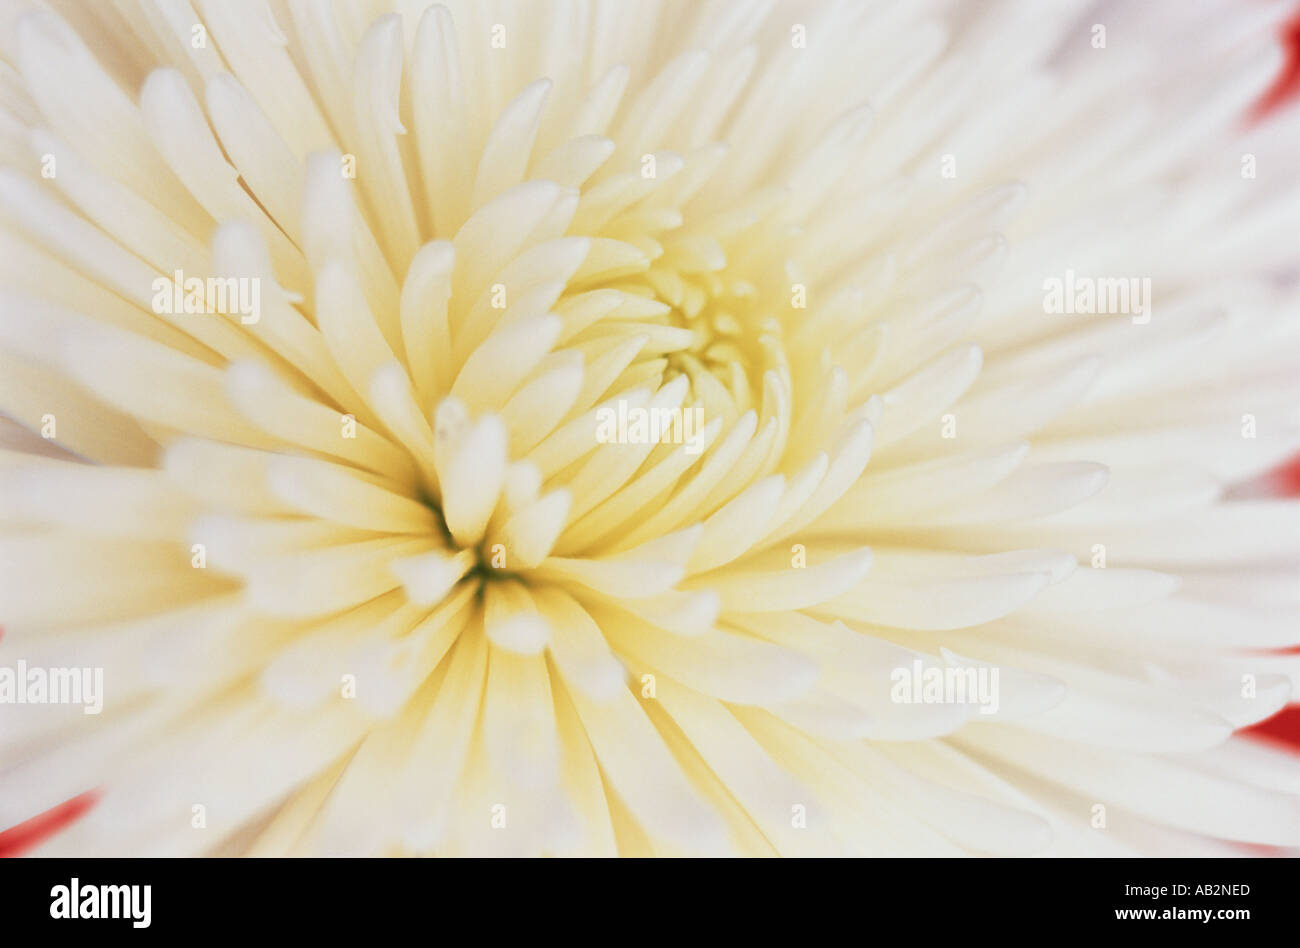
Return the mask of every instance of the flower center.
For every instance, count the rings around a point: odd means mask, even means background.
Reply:
[[[770,369],[779,370],[787,366],[783,325],[772,312],[771,297],[746,279],[730,278],[724,273],[693,274],[693,280],[679,276],[675,285],[651,278],[658,299],[671,307],[666,319],[674,328],[688,330],[692,337],[686,346],[666,353],[669,378],[683,373],[692,379],[694,390],[699,392],[699,375],[707,373],[722,384],[741,411],[761,403],[764,373]]]

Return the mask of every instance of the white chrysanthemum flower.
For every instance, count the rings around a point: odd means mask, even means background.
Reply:
[[[104,669],[102,710],[34,703],[0,707],[0,829],[96,788],[99,804],[40,851],[81,854],[822,854],[1213,852],[1224,841],[1298,845],[1294,761],[1231,735],[1286,704],[1300,659],[1267,651],[1295,644],[1297,504],[1223,495],[1300,445],[1296,328],[1297,139],[1293,114],[1243,131],[1240,119],[1277,70],[1276,8],[1235,4],[618,2],[448,3],[372,0],[108,0],[1,7],[0,410],[13,419],[0,454],[0,612],[5,667]]]

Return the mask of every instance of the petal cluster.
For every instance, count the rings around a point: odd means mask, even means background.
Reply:
[[[1296,627],[1297,505],[1230,491],[1300,446],[1294,224],[1300,189],[1295,113],[1243,132],[1238,120],[1274,75],[1273,11],[1243,19],[1228,4],[1105,7],[1019,3],[952,9],[948,3],[484,3],[143,0],[54,11],[0,5],[0,413],[0,656],[106,670],[103,714],[38,704],[0,708],[0,828],[100,786],[100,803],[43,851],[85,854],[748,855],[1114,854],[1213,850],[1216,840],[1300,846],[1299,784],[1287,759],[1232,734],[1284,706],[1298,677]],[[1050,308],[1047,284],[1075,278],[1138,281],[1125,313]],[[899,693],[912,681],[993,681],[987,701]]]

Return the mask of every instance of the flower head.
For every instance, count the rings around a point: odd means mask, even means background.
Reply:
[[[0,454],[0,612],[7,654],[38,668],[102,667],[104,709],[5,706],[2,828],[98,786],[104,798],[46,850],[83,853],[612,854],[892,854],[1180,852],[1221,840],[1297,846],[1296,783],[1283,758],[1231,734],[1286,704],[1297,663],[1259,650],[1295,645],[1296,504],[1223,495],[1296,450],[1295,116],[1238,127],[1276,68],[1275,9],[1244,18],[1225,5],[884,4],[194,2],[141,2],[132,21],[108,3],[13,14],[3,26],[1,410],[30,432]]]

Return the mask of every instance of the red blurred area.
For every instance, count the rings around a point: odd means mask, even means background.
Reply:
[[[1284,102],[1300,96],[1300,8],[1282,30],[1287,49],[1286,60],[1276,81],[1256,106],[1252,117],[1258,120],[1264,118]],[[1300,749],[1300,705],[1293,704],[1271,718],[1248,730],[1248,733]],[[1300,496],[1300,454],[1273,472],[1270,487],[1278,494],[1284,496]],[[1292,701],[1300,701],[1300,696],[1293,694]]]
[[[1271,485],[1275,492],[1283,496],[1295,496],[1300,495],[1300,455],[1288,463],[1277,469],[1271,477]]]
[[[1247,730],[1247,733],[1286,744],[1292,747],[1300,748],[1300,705],[1293,704],[1269,719]]]
[[[1276,81],[1256,105],[1253,114],[1253,118],[1261,118],[1280,104],[1300,93],[1300,11],[1283,28],[1283,36],[1287,49],[1286,59]]]
[[[82,794],[0,833],[0,859],[22,855],[50,836],[70,825],[93,806],[98,796],[95,791]]]

